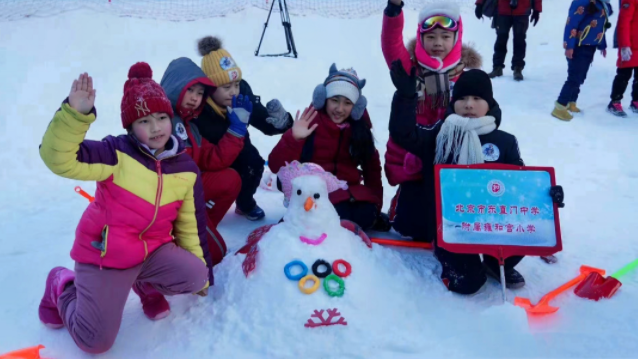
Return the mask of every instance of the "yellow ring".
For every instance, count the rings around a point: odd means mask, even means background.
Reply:
[[[318,277],[314,275],[310,274],[300,279],[298,284],[300,291],[306,294],[311,294],[315,292],[319,287],[320,285],[320,281]],[[313,286],[309,288],[305,288],[305,283],[309,280],[315,281],[314,282]]]

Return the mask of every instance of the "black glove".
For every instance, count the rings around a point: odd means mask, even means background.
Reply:
[[[475,12],[475,16],[480,20],[483,16],[483,4],[476,4]]]
[[[513,9],[517,9],[518,7],[518,0],[510,0],[510,8]]]
[[[417,81],[416,72],[416,67],[412,67],[409,76],[406,72],[402,64],[401,60],[396,59],[392,64],[390,73],[392,81],[396,89],[398,94],[403,97],[409,98],[413,98],[416,93],[416,85]]]
[[[552,197],[553,203],[557,203],[559,208],[564,208],[564,202],[563,204],[564,198],[564,194],[562,186],[552,186],[550,189],[550,196]]]
[[[532,14],[530,19],[530,23],[533,23],[533,26],[536,26],[539,20],[540,13],[538,11],[534,10],[533,9]]]

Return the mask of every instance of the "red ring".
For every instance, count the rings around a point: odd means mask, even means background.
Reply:
[[[334,273],[340,277],[344,278],[349,276],[351,273],[352,269],[350,263],[344,260],[340,259],[333,261],[333,263],[332,268]],[[346,267],[345,272],[341,272],[339,268],[339,264],[343,264]]]

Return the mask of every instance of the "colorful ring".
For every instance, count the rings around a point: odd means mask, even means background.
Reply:
[[[348,277],[351,273],[352,269],[350,263],[342,259],[338,259],[333,262],[332,267],[333,273],[342,278]],[[341,272],[339,268],[339,264],[341,264],[345,266],[345,272]]]
[[[331,274],[324,279],[323,286],[328,295],[332,297],[342,297],[345,291],[345,285],[344,280],[334,274]],[[339,284],[339,288],[335,291],[332,291],[327,283],[332,280]]]
[[[296,281],[300,280],[302,278],[307,275],[308,271],[308,269],[306,265],[302,262],[298,260],[296,260],[289,262],[284,268],[284,273],[288,279]],[[300,274],[294,275],[293,276],[290,272],[293,266],[300,266],[302,270]]]
[[[324,278],[331,274],[332,273],[332,269],[330,263],[322,259],[318,259],[312,266],[312,271],[316,276],[320,278]],[[319,272],[319,266],[320,266],[323,265],[327,268],[324,272]]]
[[[306,294],[311,294],[315,292],[319,287],[320,283],[320,279],[314,275],[306,275],[305,277],[301,278],[298,285],[301,292],[302,292]],[[309,288],[305,288],[305,284],[308,280],[312,280],[314,282],[313,286]]]

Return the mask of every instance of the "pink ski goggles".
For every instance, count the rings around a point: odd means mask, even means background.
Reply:
[[[440,15],[436,15],[438,16],[433,16],[428,18],[424,20],[420,27],[419,32],[423,34],[431,31],[438,27],[445,30],[452,31],[457,31],[459,27],[458,22],[451,18],[446,16]]]

